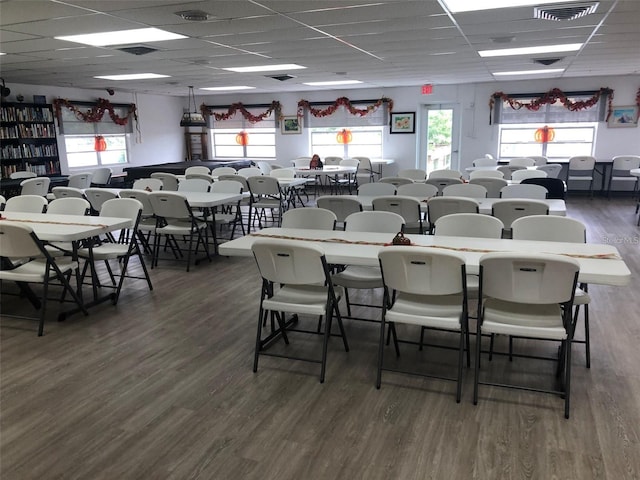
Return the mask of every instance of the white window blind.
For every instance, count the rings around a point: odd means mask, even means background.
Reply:
[[[507,101],[497,101],[495,105],[495,113],[494,117],[497,123],[502,124],[524,124],[528,123],[547,124],[597,122],[604,119],[604,115],[606,107],[606,96],[602,96],[597,104],[589,108],[573,111],[566,108],[560,100],[552,104],[547,104],[541,105],[540,109],[536,111],[530,110],[524,107],[517,110],[512,108]],[[587,93],[568,97],[572,102],[589,100],[596,92],[585,92]],[[530,96],[511,95],[521,103],[528,103],[540,96],[535,94]]]
[[[387,124],[387,115],[388,105],[385,103],[376,110],[364,116],[356,115],[352,115],[347,108],[341,105],[332,115],[328,115],[324,117],[315,117],[305,110],[305,125],[311,128],[339,127],[343,128],[361,126],[383,126]],[[365,109],[376,101],[363,102],[362,103],[352,102],[353,107],[359,109]],[[323,109],[331,104],[310,104],[315,108]]]

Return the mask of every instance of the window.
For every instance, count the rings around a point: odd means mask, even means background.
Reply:
[[[263,121],[253,124],[244,118],[240,112],[228,120],[216,121],[210,116],[211,139],[213,147],[214,157],[235,158],[276,158],[275,137],[275,118],[274,113]],[[248,135],[247,145],[241,145],[236,142],[236,137],[241,131],[245,131]],[[247,107],[247,110],[255,115],[263,113],[264,107]],[[227,107],[218,109],[213,108],[214,113],[227,113]]]
[[[93,167],[103,165],[125,164],[128,160],[127,144],[129,135],[132,131],[132,119],[125,126],[114,123],[106,111],[100,122],[92,123],[85,122],[77,118],[73,112],[65,108],[61,108],[61,133],[64,138],[68,164],[68,168]],[[98,135],[103,136],[107,145],[106,150],[99,152],[95,150],[95,139]],[[128,106],[115,108],[116,114],[121,117],[127,116]],[[85,105],[80,103],[77,105]]]
[[[602,120],[606,102],[601,99],[600,102],[589,108],[573,111],[569,110],[559,100],[552,104],[542,105],[538,111],[531,111],[524,108],[517,110],[511,108],[508,102],[496,102],[495,116],[500,124],[499,141],[499,154],[500,158],[507,157],[545,156],[551,161],[564,160],[577,155],[592,155],[598,121]],[[536,142],[535,133],[537,129],[546,126],[553,128],[555,136],[552,141],[545,143]],[[588,93],[573,96],[569,98],[572,102],[590,99],[592,94]],[[522,102],[530,102],[535,96],[517,95],[512,95]]]
[[[384,129],[387,124],[387,106],[386,104],[365,116],[353,115],[344,107],[340,106],[333,114],[322,117],[315,117],[307,113],[305,123],[310,127],[310,154],[318,154],[322,158],[329,156],[337,156],[345,158],[355,156],[365,156],[371,158],[383,158],[383,136]],[[349,144],[338,144],[337,135],[343,129],[351,130],[352,140]],[[360,109],[366,108],[376,101],[361,101],[361,103],[354,102],[352,107]]]

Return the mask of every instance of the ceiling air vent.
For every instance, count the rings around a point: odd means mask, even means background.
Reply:
[[[595,12],[600,2],[587,2],[589,3],[545,5],[534,7],[534,18],[559,21],[563,21],[574,20],[593,13]]]
[[[288,74],[285,74],[281,75],[267,76],[268,78],[272,78],[280,81],[284,81],[292,79],[297,77]]]
[[[143,55],[157,51],[157,49],[141,45],[137,45],[135,46],[131,46],[127,47],[117,48],[117,50],[127,53],[135,55]]]
[[[188,21],[199,22],[208,20],[211,16],[207,13],[201,10],[187,10],[185,11],[174,12],[175,14]]]
[[[562,60],[564,58],[544,58],[540,59],[533,59],[533,62],[539,64],[547,66],[552,65]]]

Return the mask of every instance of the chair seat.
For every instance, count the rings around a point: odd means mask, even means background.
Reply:
[[[40,283],[44,282],[47,264],[46,260],[36,259],[21,265],[11,270],[0,270],[0,280],[19,282]],[[66,260],[64,256],[60,261],[56,261],[56,264],[60,270],[62,273],[79,268],[77,262],[70,260]]]
[[[156,228],[156,232],[159,234],[168,235],[182,235],[189,236],[192,231],[192,223],[189,221],[172,221],[168,225],[161,227]],[[206,223],[196,223],[195,225],[199,230],[206,228]]]
[[[574,305],[585,305],[590,303],[590,298],[587,292],[586,292],[578,287],[576,287],[575,292],[574,301]]]
[[[485,301],[482,328],[483,333],[494,333],[519,336],[529,336],[537,338],[542,338],[560,340],[567,338],[567,334],[562,322],[562,313],[560,305],[554,304],[523,304],[490,298]]]
[[[349,288],[369,289],[370,288],[383,288],[383,283],[381,271],[379,267],[356,266],[350,265],[345,268],[342,272],[332,275],[332,279],[334,284]]]
[[[397,297],[391,309],[387,310],[386,317],[387,321],[460,331],[460,323],[460,319],[463,312],[462,303],[462,295],[448,295],[438,296],[410,294],[405,292],[400,292]]]
[[[573,181],[571,180],[581,181],[579,180],[589,181],[593,180],[593,177],[590,175],[586,175],[582,176],[570,176],[569,175],[568,180]]]
[[[112,259],[117,257],[126,255],[128,251],[129,247],[127,244],[110,243],[106,243],[93,248],[93,256],[94,260],[101,260]],[[83,248],[78,251],[79,256],[87,258],[89,255],[89,248]]]
[[[252,203],[252,207],[255,208],[279,208],[281,205],[281,200],[279,199],[262,198]]]
[[[625,181],[634,182],[634,183],[638,181],[638,177],[632,176],[612,176],[611,179],[611,181]]]
[[[279,289],[271,298],[263,300],[263,308],[268,310],[302,314],[317,315],[325,315],[327,302],[327,287],[323,285],[286,285]],[[339,287],[334,289],[338,302],[342,295],[342,291]]]

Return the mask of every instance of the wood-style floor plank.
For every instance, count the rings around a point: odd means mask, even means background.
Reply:
[[[319,365],[262,356],[257,374],[252,369],[260,281],[252,258],[217,258],[185,272],[183,264],[165,261],[151,272],[155,290],[149,292],[144,281],[129,280],[117,306],[106,303],[92,309],[89,317],[77,315],[59,323],[54,320],[58,305],[53,301],[43,337],[36,337],[36,323],[2,317],[0,332],[0,479],[352,479],[532,479],[565,478],[626,480],[640,478],[640,328],[635,299],[640,283],[640,230],[637,225],[631,198],[593,199],[577,196],[568,199],[568,214],[587,223],[589,242],[615,243],[634,274],[631,286],[622,288],[591,285],[592,369],[585,369],[584,346],[574,345],[571,419],[564,420],[562,398],[483,386],[477,407],[471,403],[473,371],[465,368],[462,403],[455,404],[455,383],[384,372],[381,390],[374,388],[379,325],[345,319],[351,350],[346,354],[338,337],[331,340],[325,384],[318,383]],[[484,356],[483,374],[552,387],[554,363],[496,356],[491,363]],[[390,348],[385,349],[386,363],[454,376],[455,352],[432,348],[422,351],[403,343],[399,360]],[[292,335],[289,350],[319,352],[320,338]],[[30,310],[24,299],[2,295],[2,311]],[[553,355],[556,346],[517,342],[517,349]],[[379,291],[352,294],[364,302],[379,301]],[[455,335],[432,334],[434,341],[455,345]],[[381,312],[358,308],[356,314],[376,318]],[[401,329],[404,336],[417,340],[416,331]],[[300,322],[313,329],[317,320],[303,318]]]

